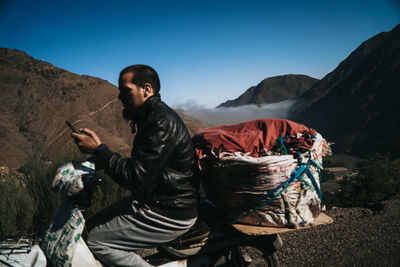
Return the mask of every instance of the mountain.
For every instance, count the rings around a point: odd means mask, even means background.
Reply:
[[[217,106],[217,108],[224,107],[233,107],[251,104],[255,104],[258,105],[271,103],[278,102],[299,97],[303,93],[309,89],[319,80],[305,75],[298,75],[290,74],[286,75],[271,77],[265,79],[256,86],[252,86],[247,90],[240,96],[233,100],[229,100]]]
[[[131,146],[133,139],[128,123],[122,118],[122,106],[117,99],[118,91],[117,87],[104,80],[86,75],[78,75],[56,67],[46,62],[35,59],[21,51],[4,48],[0,48],[0,166],[7,166],[13,168],[17,168],[33,155],[43,159],[50,159],[56,155],[64,153],[75,148],[75,144],[70,137],[70,131],[64,121],[69,120],[76,128],[87,127],[96,131],[104,143],[106,143],[114,150],[124,154],[130,153]],[[202,127],[201,123],[197,120],[180,113],[192,134]]]
[[[343,152],[364,153],[370,151],[393,151],[398,153],[400,146],[400,121],[399,112],[400,86],[400,24],[388,32],[383,32],[365,41],[330,73],[301,96],[302,101],[291,113],[290,119],[303,123],[318,130],[329,140],[337,143],[334,147],[336,152]]]

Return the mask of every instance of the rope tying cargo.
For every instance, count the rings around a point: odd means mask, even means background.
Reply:
[[[313,186],[317,193],[320,200],[320,204],[322,208],[322,194],[318,185],[316,181],[309,168],[310,165],[314,166],[317,170],[320,175],[321,166],[320,168],[319,164],[312,159],[312,151],[308,149],[309,158],[306,164],[302,163],[301,159],[302,158],[298,157],[298,166],[299,166],[297,170],[293,172],[289,178],[267,194],[260,197],[250,203],[245,209],[247,209],[255,205],[259,204],[259,205],[237,219],[231,222],[232,225],[236,223],[260,209],[282,194],[295,180],[303,181],[308,187],[312,187],[302,178],[304,172],[311,181]],[[269,198],[266,202],[261,202],[267,198]],[[276,195],[275,193],[279,190],[280,190]]]
[[[277,144],[279,145],[281,154],[284,155],[288,154],[286,153],[288,152],[286,147],[285,144],[286,141],[289,136],[280,136],[276,141]]]

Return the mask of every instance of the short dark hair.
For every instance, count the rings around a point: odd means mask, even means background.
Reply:
[[[157,73],[154,69],[149,66],[145,65],[137,64],[136,65],[132,65],[125,68],[120,72],[120,77],[126,73],[132,72],[133,73],[133,77],[131,82],[139,86],[143,87],[145,83],[150,83],[154,91],[154,93],[159,93],[160,89],[160,82],[159,77]]]

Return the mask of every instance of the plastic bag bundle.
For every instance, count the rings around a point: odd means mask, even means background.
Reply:
[[[78,196],[84,192],[84,178],[92,178],[95,173],[95,165],[88,161],[81,163],[74,161],[65,164],[58,168],[56,176],[53,180],[52,187],[53,191],[60,193],[63,200],[59,209],[56,215],[48,228],[40,246],[46,256],[53,266],[71,266],[74,252],[84,228],[85,220],[81,211],[70,198]],[[92,174],[92,177],[87,176]]]
[[[74,252],[78,242],[84,229],[85,221],[81,211],[77,208],[68,200],[64,200],[54,219],[51,223],[40,246],[50,262],[55,266],[71,266]]]
[[[314,132],[306,140],[310,146],[308,148],[294,149],[292,154],[285,155],[275,151],[265,149],[264,156],[259,156],[243,151],[221,151],[206,155],[202,152],[199,162],[203,175],[202,182],[208,197],[235,223],[265,226],[284,227],[292,227],[308,225],[313,223],[320,213],[321,202],[320,183],[320,170],[322,166],[322,157],[330,153],[329,145],[320,134]],[[296,143],[298,139],[305,138],[303,133],[291,133],[291,140]],[[195,143],[196,149],[202,148],[196,145],[200,142]]]
[[[84,175],[93,174],[95,173],[95,167],[94,163],[87,161],[80,163],[73,161],[74,162],[69,162],[63,165],[57,169],[56,175],[52,183],[52,190],[61,194],[62,197],[70,197],[75,196],[80,194],[84,187],[84,183],[83,179],[82,179]]]

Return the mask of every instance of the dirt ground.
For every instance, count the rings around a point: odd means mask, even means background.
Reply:
[[[383,211],[376,212],[363,208],[333,208],[325,212],[335,220],[332,224],[282,234],[283,246],[278,252],[278,257],[282,266],[400,266],[400,196],[398,195],[390,199],[383,202],[384,207]]]

